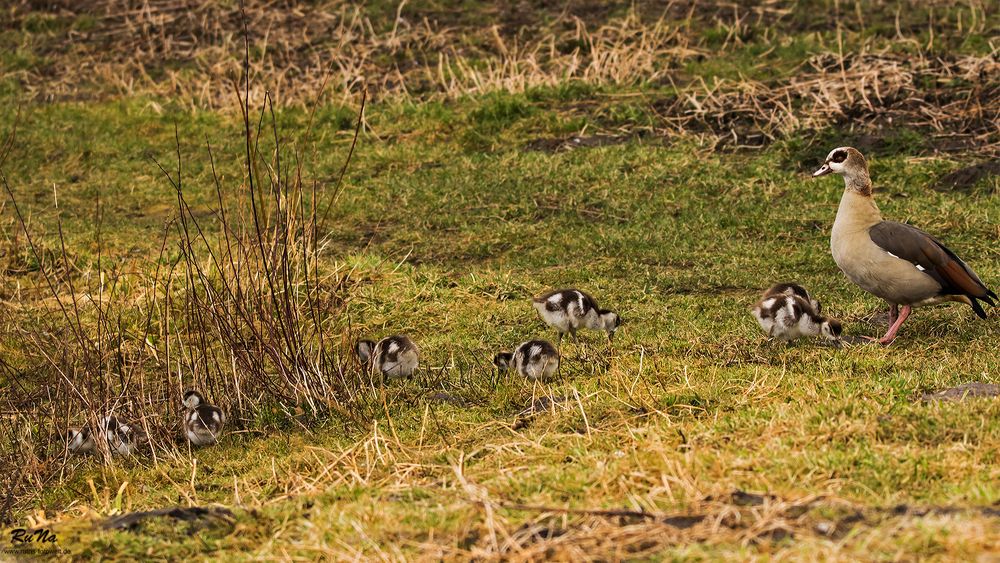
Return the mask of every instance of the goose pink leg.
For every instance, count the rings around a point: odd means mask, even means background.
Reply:
[[[886,345],[891,343],[894,339],[898,330],[909,315],[911,311],[911,306],[905,304],[900,310],[897,318],[893,322],[886,334],[882,338],[877,341],[881,344]]]
[[[896,321],[899,315],[899,310],[898,305],[892,304],[890,308],[889,315],[889,326],[893,325]]]

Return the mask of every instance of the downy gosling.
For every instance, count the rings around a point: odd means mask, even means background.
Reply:
[[[610,343],[622,320],[618,314],[610,310],[600,308],[592,297],[582,291],[575,289],[562,289],[548,292],[533,298],[533,305],[545,323],[558,332],[558,343],[560,347],[563,336],[568,333],[576,340],[576,331],[582,328],[597,330],[606,332]]]
[[[66,442],[67,452],[74,454],[93,453],[96,449],[96,443],[89,428],[69,428],[64,437]]]
[[[146,436],[141,430],[130,423],[122,420],[113,415],[109,415],[102,418],[99,425],[99,431],[100,437],[106,440],[109,449],[112,453],[125,456],[132,455],[138,451],[140,444],[146,441]]]
[[[355,347],[355,353],[362,366],[372,375],[381,374],[388,380],[400,378],[411,377],[418,367],[419,363],[419,349],[407,335],[394,335],[382,339],[376,343],[371,340],[359,340]]]
[[[800,297],[809,303],[817,314],[821,313],[821,305],[819,301],[811,297],[807,290],[803,286],[793,282],[784,282],[773,285],[762,294],[762,298],[779,295],[792,295]]]
[[[513,370],[527,379],[538,379],[543,380],[551,377],[558,371],[560,358],[558,350],[550,342],[543,340],[531,340],[519,344],[512,352],[499,352],[494,358],[494,363],[501,371]]]
[[[222,433],[225,425],[226,419],[224,412],[218,407],[206,402],[204,398],[197,390],[187,390],[184,395],[182,401],[187,410],[184,419],[184,429],[185,435],[189,442],[196,446],[201,446],[215,444]]]
[[[771,337],[788,342],[804,336],[820,336],[834,342],[839,343],[843,325],[836,319],[822,316],[815,312],[808,301],[796,295],[774,295],[764,298],[754,305],[751,311],[761,328]]]

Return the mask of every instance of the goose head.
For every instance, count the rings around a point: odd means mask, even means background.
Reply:
[[[853,177],[868,176],[868,166],[865,158],[860,151],[852,147],[840,147],[831,151],[821,167],[813,173],[813,177],[823,176],[831,173],[835,173],[849,178]]]

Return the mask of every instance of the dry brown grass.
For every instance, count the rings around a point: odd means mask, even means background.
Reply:
[[[261,104],[265,88],[284,104],[309,105],[321,91],[325,100],[349,101],[366,87],[375,100],[387,98],[451,98],[499,90],[517,92],[575,81],[604,86],[670,86],[650,102],[662,123],[656,131],[665,134],[709,132],[719,144],[756,147],[787,133],[839,125],[875,130],[896,124],[928,130],[941,150],[972,148],[990,156],[1000,153],[1000,68],[994,43],[990,54],[941,57],[933,48],[947,37],[989,33],[993,12],[980,2],[959,6],[941,1],[940,11],[959,10],[953,22],[901,27],[897,12],[895,37],[888,43],[856,38],[850,50],[838,28],[837,40],[794,70],[766,80],[715,77],[712,73],[691,75],[684,65],[743,48],[756,32],[773,49],[784,45],[782,35],[796,30],[791,8],[769,3],[743,8],[720,2],[695,3],[673,2],[660,12],[630,10],[608,20],[588,13],[592,5],[569,6],[562,12],[482,13],[482,22],[441,11],[431,17],[400,2],[393,15],[373,19],[369,9],[340,2],[322,2],[316,5],[286,2],[247,6],[254,44],[252,103]],[[44,101],[147,94],[193,108],[231,108],[233,85],[240,73],[240,19],[238,6],[177,0],[138,2],[107,0],[90,9],[95,21],[82,32],[70,26],[37,49],[44,61],[32,68],[8,72],[31,98]],[[83,14],[67,2],[54,16],[70,23]],[[707,43],[702,31],[715,28],[722,35],[721,44]],[[23,4],[13,9],[14,22],[27,17],[31,5]]]
[[[809,410],[728,431],[683,435],[724,391],[701,398],[674,360],[647,356],[645,345],[625,350],[626,368],[588,355],[577,360],[614,390],[547,405],[555,421],[502,420],[494,415],[509,399],[476,363],[474,347],[455,368],[456,346],[428,378],[459,379],[467,395],[482,394],[482,422],[456,416],[448,436],[435,436],[437,409],[426,403],[419,423],[396,416],[395,408],[424,400],[424,391],[364,386],[344,354],[352,334],[331,321],[352,281],[347,266],[320,264],[316,185],[301,176],[302,145],[283,152],[269,93],[303,107],[347,98],[367,86],[379,98],[448,99],[500,90],[519,91],[577,81],[591,84],[653,87],[621,95],[646,102],[660,117],[654,131],[666,135],[702,133],[717,145],[758,146],[797,131],[839,126],[877,129],[901,123],[942,136],[937,144],[997,154],[1000,92],[996,54],[938,57],[921,41],[910,54],[871,48],[815,56],[777,79],[691,79],[681,67],[710,53],[691,29],[692,12],[685,7],[671,18],[646,18],[633,11],[598,25],[561,13],[543,36],[497,26],[470,44],[469,29],[429,19],[409,21],[401,4],[391,30],[380,29],[359,9],[338,3],[307,7],[292,3],[251,7],[249,26],[257,31],[253,80],[243,96],[247,173],[223,189],[214,173],[222,240],[204,235],[182,189],[181,159],[162,168],[177,198],[177,217],[162,239],[175,234],[179,257],[136,265],[124,260],[109,265],[107,286],[100,260],[84,288],[77,285],[65,248],[53,251],[24,240],[33,230],[21,215],[9,228],[4,265],[12,270],[36,268],[39,299],[17,308],[18,318],[37,313],[38,325],[8,333],[29,359],[22,372],[0,362],[1,374],[19,390],[1,403],[0,472],[19,476],[0,488],[0,517],[48,524],[45,514],[25,515],[50,485],[72,483],[77,468],[54,436],[71,424],[94,424],[98,413],[114,410],[135,416],[151,439],[152,466],[134,467],[118,461],[89,467],[105,481],[74,497],[55,518],[103,518],[129,509],[129,482],[148,477],[162,485],[135,493],[136,504],[229,502],[240,510],[267,511],[266,542],[252,548],[261,557],[324,555],[332,558],[540,560],[618,559],[650,556],[675,548],[683,555],[737,558],[779,556],[847,559],[931,543],[928,537],[953,532],[919,553],[957,553],[997,546],[996,511],[991,508],[949,505],[892,507],[838,497],[836,481],[853,479],[849,456],[828,475],[812,469],[794,475],[811,482],[770,495],[733,490],[744,467],[768,464],[770,449],[801,430],[800,418],[825,420],[829,412]],[[173,2],[134,4],[108,2],[91,31],[57,37],[46,63],[15,73],[26,95],[40,101],[152,95],[192,107],[231,107],[241,72],[241,20],[231,7]],[[206,388],[231,415],[231,433],[265,433],[275,419],[305,435],[337,428],[312,424],[333,410],[356,432],[350,443],[291,441],[304,447],[287,456],[264,449],[280,448],[284,435],[219,445],[224,456],[236,452],[246,465],[230,465],[221,486],[214,451],[191,456],[176,440],[178,394],[191,384]],[[760,350],[749,337],[696,345],[710,330],[692,324],[676,346],[719,389],[747,386],[727,401],[736,410],[792,396],[764,371],[738,381],[714,366],[766,365],[774,350]],[[866,412],[833,420],[787,449],[886,434],[884,449],[910,460],[928,447],[904,433]],[[582,449],[587,468],[605,468],[606,459],[628,459],[619,470],[595,471],[566,498],[540,468],[557,468]],[[722,22],[721,50],[740,47],[754,26],[789,16],[766,3]],[[944,454],[936,467],[969,490],[970,473],[986,474],[992,449],[980,456]],[[658,414],[664,424],[640,435],[627,423],[628,411]],[[655,411],[665,392],[695,396],[672,406],[685,415]],[[731,455],[728,466],[695,461],[694,448]],[[367,501],[327,497],[360,491],[377,501],[373,524]],[[401,509],[393,503],[416,490],[433,496]],[[296,505],[316,500],[320,515],[302,517]],[[524,396],[557,391],[524,386],[511,395]],[[963,346],[962,364],[984,355]],[[537,208],[556,212],[561,199],[554,197]],[[763,473],[754,490],[770,490]],[[817,401],[807,384],[804,406]],[[397,527],[396,515],[418,520]],[[349,534],[330,543],[333,528]],[[455,519],[434,527],[442,513]],[[650,364],[649,383],[638,383]]]
[[[965,56],[949,60],[921,55],[903,57],[896,55],[867,53],[840,57],[825,55],[813,57],[786,81],[767,83],[753,80],[701,82],[685,89],[676,99],[662,107],[661,115],[670,132],[679,133],[706,128],[723,134],[728,130],[737,145],[760,145],[796,131],[822,129],[835,124],[850,128],[878,130],[901,124],[930,131],[940,145],[955,148],[975,147],[986,153],[996,153],[1000,146],[1000,82],[994,78],[1000,74],[1000,64],[995,57]],[[920,86],[921,81],[943,84],[956,83],[946,91]]]

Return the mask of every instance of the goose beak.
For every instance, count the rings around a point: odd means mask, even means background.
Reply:
[[[818,177],[826,175],[833,172],[828,163],[824,163],[824,165],[819,169],[812,174],[813,177]]]

